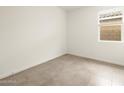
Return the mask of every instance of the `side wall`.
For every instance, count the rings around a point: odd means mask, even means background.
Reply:
[[[98,31],[97,18],[97,14],[99,11],[109,9],[114,8],[116,7],[82,7],[82,8],[75,11],[72,11],[68,13],[68,50],[69,48],[68,53],[80,56],[91,58],[99,60],[107,61],[113,63],[117,64],[124,65],[124,41],[123,43],[117,42],[98,42]],[[117,7],[115,8],[120,8],[124,9],[124,7]]]
[[[2,78],[12,74],[23,70],[33,66],[36,65],[40,64],[54,58],[62,55],[66,53],[66,14],[64,11],[57,7],[0,7],[0,78]]]

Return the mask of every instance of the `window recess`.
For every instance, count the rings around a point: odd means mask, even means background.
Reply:
[[[123,19],[123,15],[121,10],[109,10],[101,12],[100,12],[98,16],[99,17],[98,24],[99,28],[98,26],[99,30],[98,29],[99,33],[99,35],[98,33],[99,37],[99,40],[102,41],[122,41],[122,33]]]

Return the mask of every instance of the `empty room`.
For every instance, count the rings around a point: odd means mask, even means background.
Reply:
[[[0,6],[0,86],[123,86],[124,84],[124,23],[123,25],[124,19],[124,6],[62,6]]]

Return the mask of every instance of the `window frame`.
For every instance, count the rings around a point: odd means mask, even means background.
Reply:
[[[121,40],[120,41],[108,40],[101,40],[100,37],[100,21],[99,23],[100,19],[99,14],[100,16],[100,14],[105,12],[108,11],[113,11],[113,9],[107,9],[109,10],[104,10],[98,13],[97,16],[98,20],[97,18],[98,22],[97,21],[98,30],[98,42],[110,42],[119,43],[123,43],[124,41],[124,23],[123,25],[124,19],[123,10],[118,9],[122,12],[122,17],[121,15],[122,20],[122,24],[120,24],[121,26]]]

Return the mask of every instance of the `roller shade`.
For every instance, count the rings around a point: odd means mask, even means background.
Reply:
[[[107,12],[99,15],[99,27],[100,35],[99,33],[100,37],[100,40],[113,41],[121,41],[121,30],[123,21],[122,20],[122,12],[120,11],[113,11],[115,12],[111,11],[109,12],[108,10]]]

